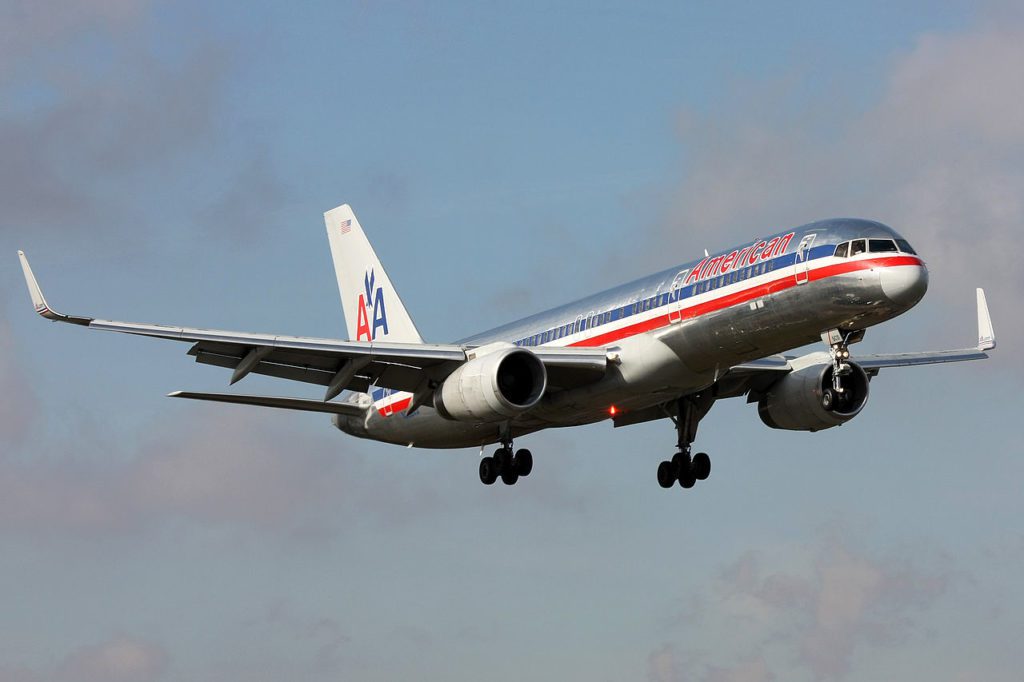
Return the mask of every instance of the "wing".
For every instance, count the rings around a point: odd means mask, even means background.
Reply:
[[[976,292],[977,298],[977,313],[978,341],[975,347],[950,350],[915,352],[888,354],[874,354],[858,355],[852,359],[872,376],[877,375],[880,370],[889,368],[958,362],[989,358],[988,351],[995,349],[997,343],[984,289],[978,288]],[[752,376],[785,373],[791,371],[791,362],[795,357],[772,356],[763,359],[735,366],[728,371],[731,376]]]
[[[957,362],[989,358],[988,352],[996,347],[995,335],[984,291],[980,287],[977,292],[978,341],[976,347],[963,349],[889,354],[858,355],[853,359],[871,376],[875,376],[883,369],[899,367]],[[717,377],[713,389],[715,400],[746,395],[748,402],[755,402],[774,382],[793,370],[792,362],[798,358],[791,356],[774,355],[733,366]],[[674,400],[639,411],[623,413],[613,419],[615,428],[669,417],[675,414]],[[827,360],[828,354],[820,353],[823,359]]]
[[[131,334],[190,343],[189,353],[197,362],[232,369],[232,385],[251,373],[326,386],[325,401],[332,400],[344,390],[364,392],[372,385],[401,391],[418,392],[432,381],[439,382],[468,359],[467,352],[473,348],[449,344],[424,344],[356,341],[215,330],[105,320],[57,313],[46,301],[24,253],[18,252],[34,308],[44,318],[99,330]],[[550,371],[549,383],[557,388],[578,385],[603,376],[607,362],[606,350],[600,348],[586,349],[537,349],[536,354]]]

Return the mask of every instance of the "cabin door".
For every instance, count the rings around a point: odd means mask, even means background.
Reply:
[[[796,284],[800,285],[806,283],[809,278],[809,256],[816,234],[810,234],[804,236],[801,241],[796,252],[795,267],[795,272]]]
[[[680,322],[682,318],[682,311],[684,288],[684,283],[690,270],[684,270],[679,272],[673,281],[670,294],[669,311],[670,324]]]

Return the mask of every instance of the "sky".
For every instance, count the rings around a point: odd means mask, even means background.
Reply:
[[[1024,459],[1019,435],[1024,266],[1024,13],[1009,2],[434,3],[418,2],[203,3],[132,0],[0,1],[0,255],[0,565],[0,682],[203,680],[610,680],[718,682],[1020,679],[1024,622]],[[224,390],[227,373],[193,363],[179,344],[96,333],[41,321],[32,312],[15,254],[25,249],[54,308],[111,319],[343,338],[345,329],[322,222],[323,211],[350,202],[426,340],[446,342],[763,234],[832,216],[880,219],[905,235],[929,263],[930,292],[913,311],[870,332],[855,353],[964,347],[975,343],[974,287],[986,288],[1000,345],[989,362],[884,371],[873,383],[868,408],[846,426],[815,434],[772,431],[740,400],[718,402],[701,425],[696,446],[713,455],[713,476],[690,491],[659,489],[654,472],[676,443],[667,421],[615,430],[607,423],[519,438],[535,455],[534,473],[513,487],[479,485],[477,450],[409,450],[347,438],[322,415],[167,400],[170,390]],[[244,392],[317,397],[316,388],[249,376]]]

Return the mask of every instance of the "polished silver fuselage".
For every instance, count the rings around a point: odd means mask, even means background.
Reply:
[[[614,360],[601,379],[548,393],[538,405],[508,424],[458,422],[445,419],[429,406],[405,415],[401,395],[375,389],[350,399],[368,407],[363,417],[335,416],[334,425],[349,434],[381,441],[430,448],[468,447],[497,442],[505,425],[517,436],[545,428],[591,423],[650,408],[714,385],[731,367],[813,343],[828,329],[860,330],[893,318],[918,303],[927,286],[927,272],[922,261],[907,254],[869,254],[837,259],[835,245],[859,238],[903,239],[890,228],[877,222],[853,219],[819,221],[709,256],[713,259],[749,253],[774,239],[786,248],[763,259],[744,256],[740,267],[712,269],[712,277],[697,275],[708,266],[706,257],[460,341],[468,347],[503,342],[524,346],[596,346],[607,348]]]

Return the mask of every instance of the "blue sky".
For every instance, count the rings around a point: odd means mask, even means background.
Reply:
[[[10,255],[0,267],[0,585],[0,680],[561,679],[745,682],[774,680],[1009,679],[1019,674],[1024,538],[1018,417],[1023,366],[1013,352],[1024,325],[1016,298],[1024,286],[1024,94],[1024,16],[1009,3],[558,3],[310,3],[68,2],[59,10],[16,0],[0,6],[0,252]],[[425,337],[447,341],[752,237],[827,216],[880,218],[905,234],[930,263],[931,291],[915,311],[868,334],[863,352],[951,347],[973,342],[974,286],[987,288],[1001,348],[989,363],[883,372],[864,413],[843,428],[807,435],[768,430],[743,401],[719,402],[702,424],[697,444],[715,458],[712,478],[692,491],[658,489],[653,472],[675,443],[668,422],[614,430],[608,424],[530,436],[536,473],[515,487],[483,488],[476,479],[477,451],[411,451],[349,439],[319,416],[170,401],[171,389],[222,390],[229,377],[191,362],[181,346],[50,325],[34,318],[14,255],[24,248],[57,309],[118,319],[338,337],[345,332],[322,223],[323,210],[351,202]],[[315,390],[252,376],[245,391],[313,396]]]

